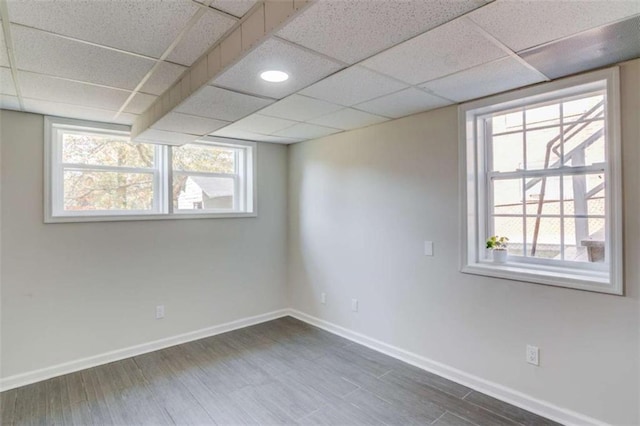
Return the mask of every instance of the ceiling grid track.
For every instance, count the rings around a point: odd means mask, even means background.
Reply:
[[[25,110],[23,99],[18,79],[17,65],[10,28],[10,24],[6,0],[0,0],[0,17],[3,23],[2,27],[8,54],[11,72],[19,105],[21,110]]]

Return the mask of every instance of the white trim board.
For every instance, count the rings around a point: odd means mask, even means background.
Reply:
[[[244,318],[205,328],[117,350],[64,363],[0,379],[0,391],[4,391],[93,367],[113,362],[177,345],[209,337],[290,315],[290,309],[282,309],[262,314]]]
[[[412,365],[443,377],[465,386],[531,412],[566,425],[606,425],[606,423],[596,419],[533,397],[521,392],[465,372],[447,365],[383,342],[294,309],[290,309],[290,316],[307,323],[325,330]]]

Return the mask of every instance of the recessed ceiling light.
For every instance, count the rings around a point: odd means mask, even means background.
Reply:
[[[289,75],[285,72],[277,70],[269,70],[261,73],[260,76],[263,80],[270,82],[274,82],[277,83],[286,81],[289,77]]]

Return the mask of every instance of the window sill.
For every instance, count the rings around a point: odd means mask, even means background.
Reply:
[[[216,213],[205,212],[201,213],[184,213],[162,214],[119,215],[99,216],[82,216],[84,215],[72,216],[46,217],[44,221],[45,224],[56,223],[71,223],[94,222],[140,221],[164,220],[203,219],[245,218],[253,218],[257,217],[257,212],[232,212]]]
[[[464,265],[461,270],[462,273],[485,276],[568,288],[604,293],[621,295],[623,293],[613,285],[607,272],[583,271],[566,268],[532,265],[514,262],[498,263],[487,261]]]

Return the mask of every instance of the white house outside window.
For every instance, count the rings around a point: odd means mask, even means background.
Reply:
[[[461,106],[461,122],[463,162],[464,247],[462,271],[466,272],[618,294],[622,293],[620,193],[617,69],[611,69],[490,98]],[[494,264],[483,243],[492,235],[509,237],[509,255],[507,264]]]

